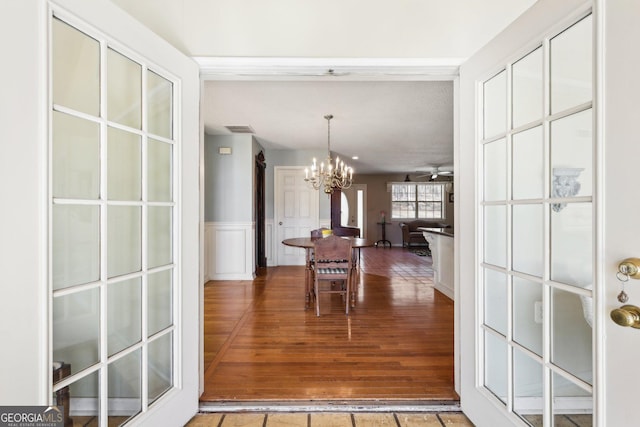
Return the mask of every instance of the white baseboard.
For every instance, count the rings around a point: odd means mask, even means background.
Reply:
[[[589,414],[593,412],[593,399],[590,397],[574,396],[560,396],[554,398],[554,413],[561,414]],[[544,401],[541,397],[521,397],[515,399],[515,409],[519,414],[526,415],[533,415],[542,414],[543,411]]]
[[[444,285],[439,283],[434,283],[434,288],[452,300],[454,300],[454,290]]]
[[[97,398],[85,397],[87,398],[72,397],[70,400],[69,414],[72,419],[75,416],[80,417],[99,416],[99,403]],[[113,416],[129,416],[134,415],[141,410],[141,400],[138,398],[109,398],[109,404],[108,415]]]

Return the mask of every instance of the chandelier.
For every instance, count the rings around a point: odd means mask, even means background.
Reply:
[[[313,162],[310,168],[305,168],[305,180],[316,190],[323,188],[324,193],[329,194],[333,193],[335,188],[342,189],[350,188],[352,184],[353,169],[338,158],[337,156],[334,163],[331,157],[330,144],[330,121],[334,115],[326,115],[323,117],[327,120],[328,132],[328,155],[326,161],[321,163],[319,168],[314,157]]]

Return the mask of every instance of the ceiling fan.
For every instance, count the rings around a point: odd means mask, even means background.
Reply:
[[[416,177],[418,178],[429,177],[429,181],[435,180],[439,176],[453,176],[453,166],[430,166],[425,167],[426,170],[419,170],[416,172],[420,173],[427,172]]]

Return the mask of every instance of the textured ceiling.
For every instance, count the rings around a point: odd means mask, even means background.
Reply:
[[[449,81],[411,82],[296,82],[206,81],[204,87],[204,107],[203,114],[206,132],[210,134],[230,134],[225,125],[247,125],[252,127],[259,142],[267,149],[327,149],[327,122],[323,117],[331,113],[331,150],[342,157],[360,156],[358,161],[348,161],[360,173],[412,173],[428,166],[453,165],[453,83]]]

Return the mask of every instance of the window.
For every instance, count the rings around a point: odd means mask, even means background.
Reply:
[[[391,183],[391,207],[392,219],[445,219],[445,205],[444,201],[445,193],[444,183],[403,183]]]

